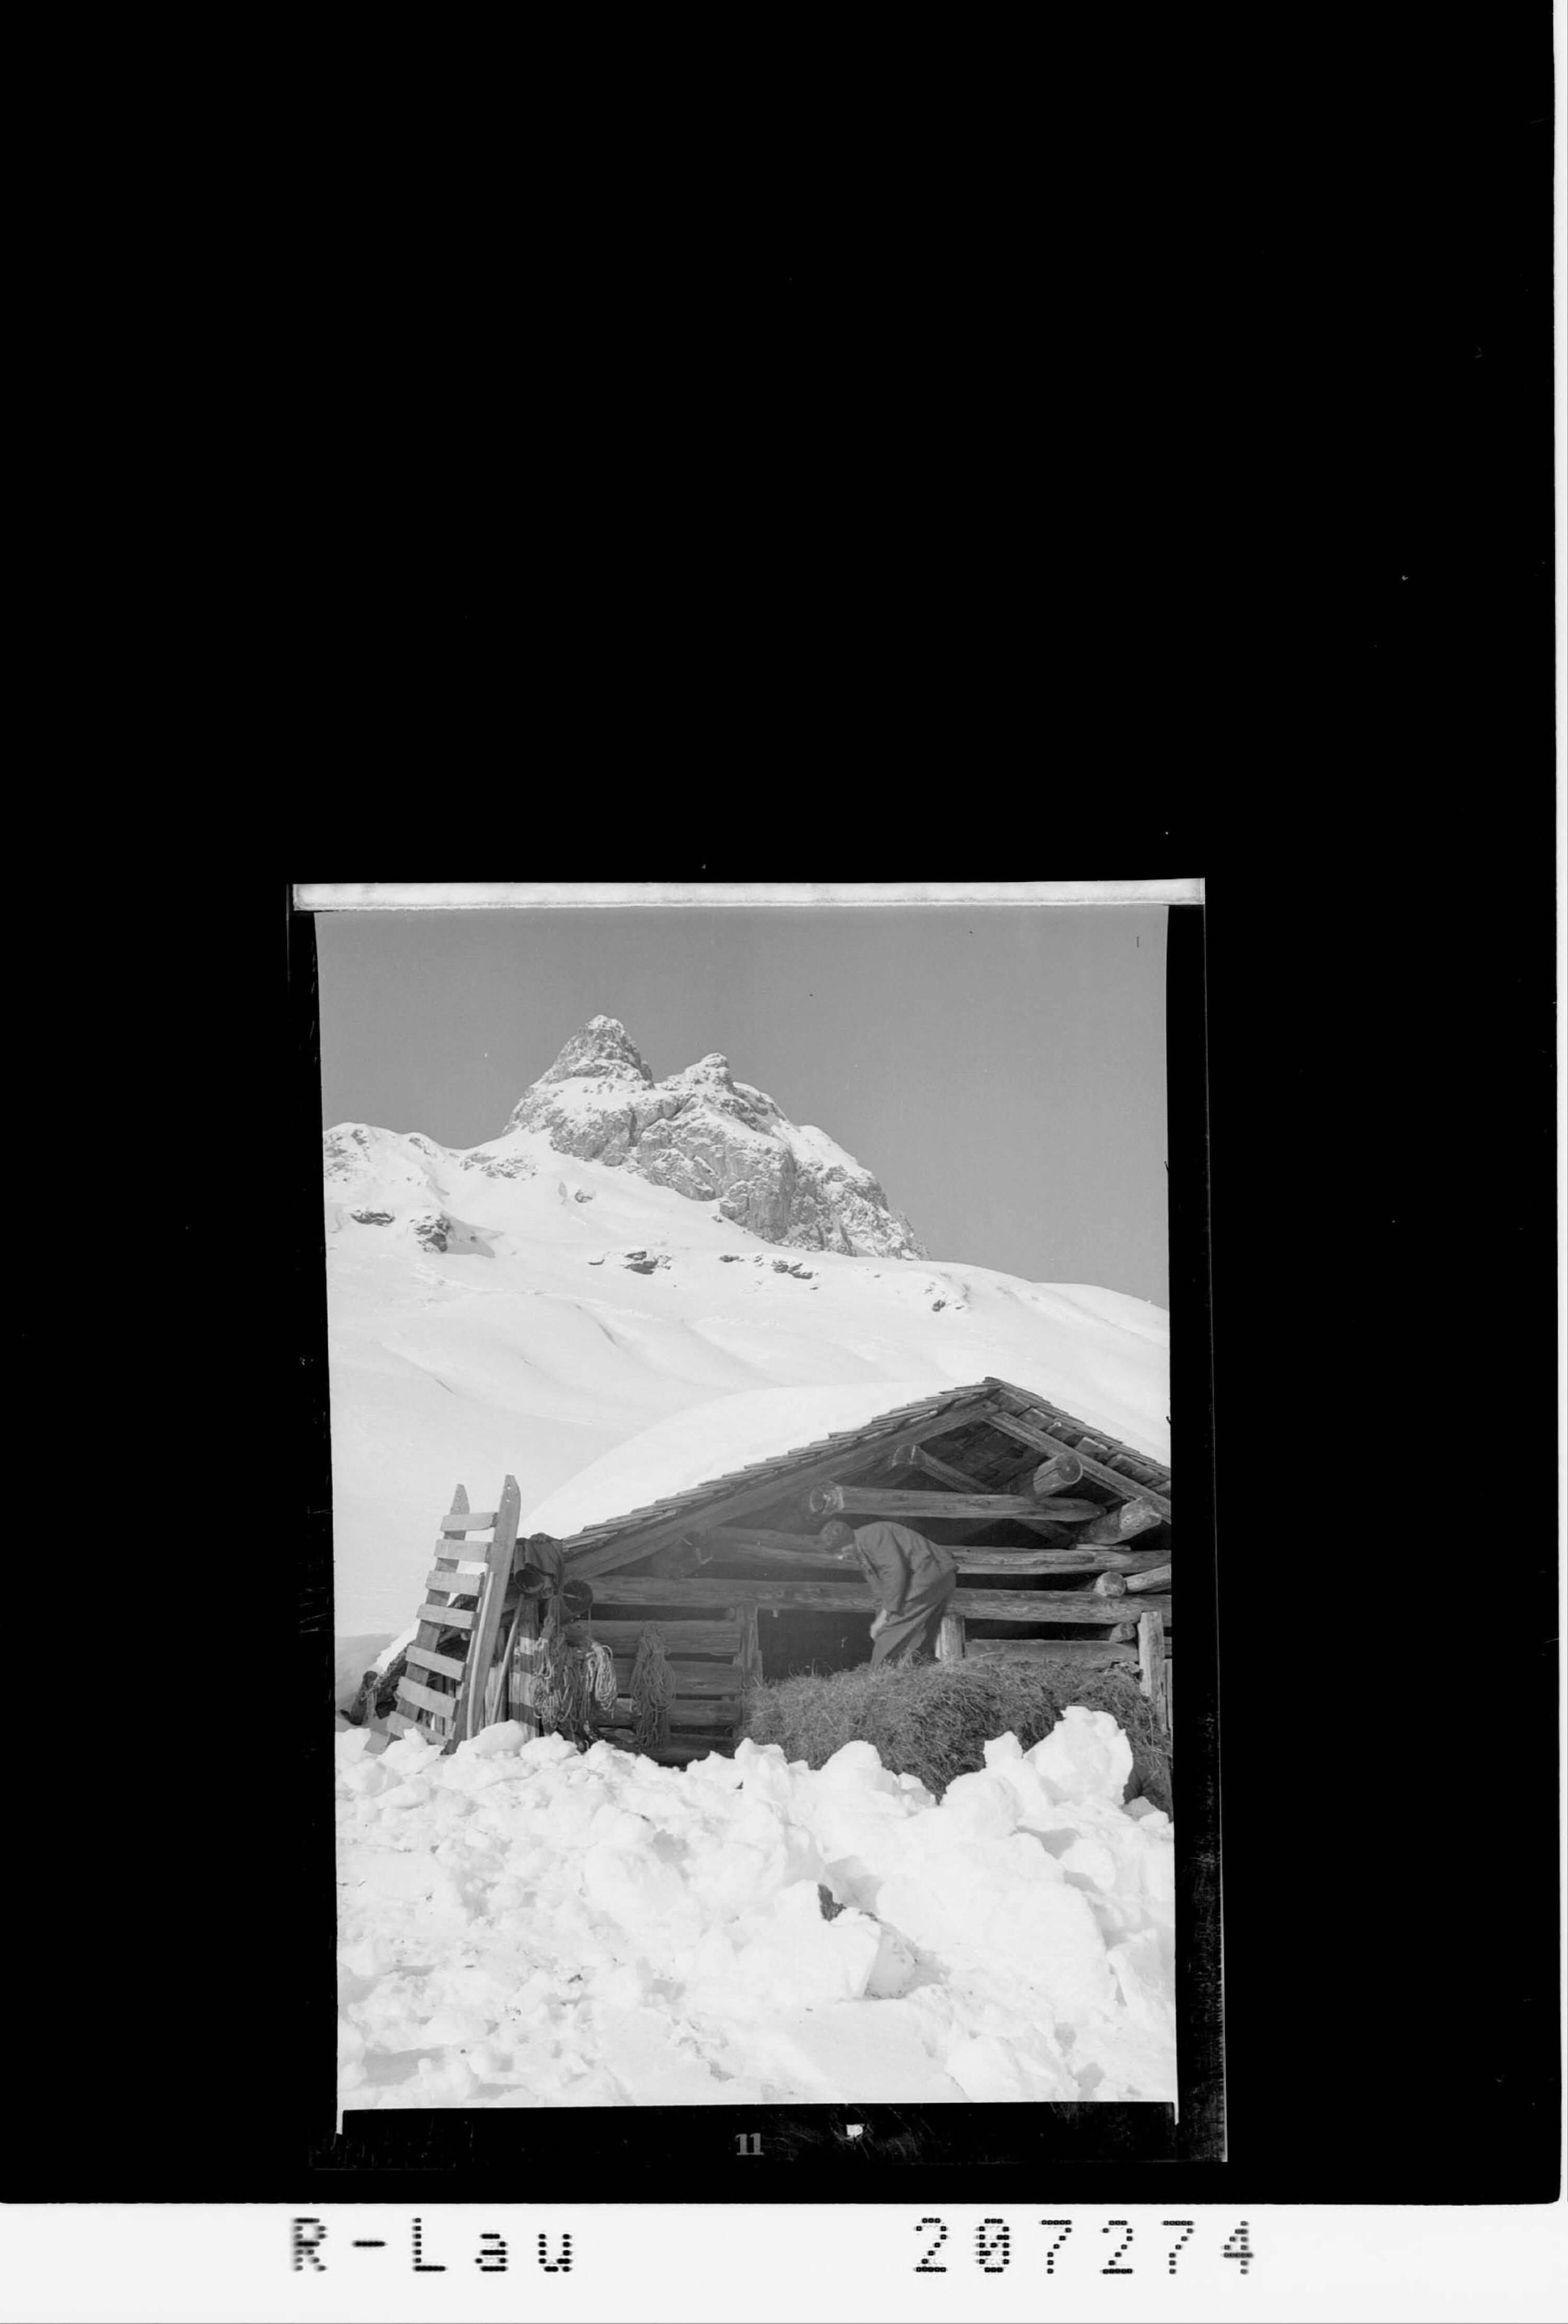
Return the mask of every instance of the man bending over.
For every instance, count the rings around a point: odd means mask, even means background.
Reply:
[[[957,1566],[949,1550],[902,1525],[879,1520],[853,1528],[840,1518],[823,1526],[819,1538],[824,1548],[841,1562],[857,1561],[876,1596],[879,1610],[872,1625],[872,1668],[892,1660],[908,1660],[935,1646],[943,1611],[957,1585]]]

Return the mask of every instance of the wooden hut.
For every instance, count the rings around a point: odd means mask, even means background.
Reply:
[[[751,1685],[804,1667],[834,1668],[870,1660],[872,1605],[865,1581],[825,1554],[816,1536],[830,1517],[896,1519],[951,1547],[961,1576],[941,1629],[938,1655],[1134,1664],[1162,1725],[1169,1719],[1171,1627],[1170,1471],[1031,1392],[990,1377],[883,1413],[872,1420],[590,1526],[557,1544],[518,1539],[518,1489],[511,1478],[495,1511],[469,1512],[462,1488],[446,1516],[392,1727],[417,1724],[450,1747],[500,1713],[502,1647],[538,1620],[521,1586],[523,1563],[543,1558],[593,1589],[592,1635],[613,1654],[618,1700],[598,1723],[613,1739],[632,1742],[632,1666],[645,1628],[656,1625],[669,1665],[669,1700],[656,1757],[673,1763],[734,1745]]]

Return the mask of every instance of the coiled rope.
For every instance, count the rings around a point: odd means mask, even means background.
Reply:
[[[638,1748],[646,1750],[669,1742],[669,1708],[674,1687],[666,1655],[662,1629],[651,1622],[643,1628],[639,1639],[629,1685],[633,1714],[633,1739]]]

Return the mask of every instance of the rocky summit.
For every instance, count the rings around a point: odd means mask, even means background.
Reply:
[[[658,1082],[618,1019],[600,1014],[568,1040],[551,1066],[523,1094],[508,1121],[507,1131],[543,1131],[555,1150],[628,1171],[696,1201],[714,1204],[721,1215],[773,1243],[862,1256],[920,1259],[926,1256],[907,1219],[891,1208],[878,1180],[819,1129],[791,1123],[770,1096],[733,1077],[727,1059],[715,1053]]]

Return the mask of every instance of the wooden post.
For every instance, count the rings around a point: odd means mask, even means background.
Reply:
[[[1127,1590],[1135,1592],[1169,1589],[1171,1582],[1171,1566],[1167,1563],[1128,1573],[1126,1580]]]
[[[942,1616],[936,1646],[936,1658],[943,1662],[955,1662],[964,1659],[966,1649],[966,1621],[964,1614],[948,1611]]]
[[[1163,1618],[1157,1611],[1141,1615],[1138,1623],[1138,1637],[1140,1687],[1153,1706],[1157,1729],[1162,1736],[1169,1733],[1169,1724],[1166,1703],[1164,1629]]]
[[[730,1618],[736,1622],[739,1631],[739,1646],[733,1659],[741,1676],[741,1716],[736,1724],[737,1736],[751,1704],[753,1690],[761,1682],[762,1674],[758,1630],[758,1609],[754,1603],[749,1602],[734,1607]]]
[[[502,1618],[503,1604],[511,1573],[521,1512],[521,1493],[515,1477],[506,1476],[486,1559],[486,1571],[479,1594],[478,1618],[471,1634],[466,1669],[447,1749],[481,1730],[484,1724],[486,1684]]]

